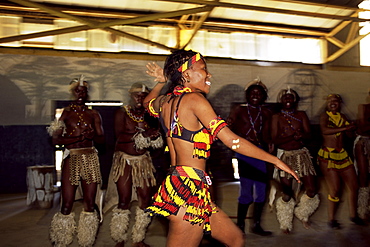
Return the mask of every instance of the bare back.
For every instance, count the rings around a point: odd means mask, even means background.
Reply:
[[[170,150],[171,158],[171,165],[181,165],[190,166],[199,169],[204,170],[205,168],[206,160],[193,157],[193,153],[194,147],[193,143],[177,138],[167,137],[167,142]],[[178,110],[178,120],[181,125],[185,128],[190,131],[196,131],[204,127],[199,121],[195,114],[193,109],[194,105],[194,102],[189,94],[183,96],[179,105]],[[168,129],[170,128],[171,120],[173,119],[175,110],[177,105],[180,98],[176,97],[170,99],[170,96],[164,96],[162,100],[163,104],[162,105],[161,118],[163,118],[164,125]]]

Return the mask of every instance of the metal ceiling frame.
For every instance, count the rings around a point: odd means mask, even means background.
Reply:
[[[12,2],[21,6],[13,6],[14,11],[21,15],[27,11],[31,10],[48,15],[44,17],[53,19],[58,18],[63,18],[75,21],[81,24],[73,27],[53,29],[53,30],[20,35],[11,36],[0,38],[0,43],[5,43],[40,37],[63,34],[93,29],[101,29],[116,35],[124,37],[169,51],[176,48],[185,48],[200,29],[227,31],[258,32],[280,34],[280,35],[311,36],[322,38],[338,47],[338,50],[333,54],[328,55],[324,62],[325,64],[335,60],[357,44],[362,39],[370,34],[370,32],[362,35],[358,35],[359,27],[359,22],[368,20],[359,18],[358,13],[363,10],[351,7],[343,7],[331,5],[315,3],[310,3],[311,5],[328,7],[343,8],[354,12],[349,16],[326,14],[282,9],[249,5],[247,4],[236,4],[224,2],[217,0],[212,1],[196,0],[158,0],[169,2],[193,4],[200,5],[197,7],[175,11],[143,14],[139,13],[130,13],[122,14],[122,12],[103,11],[99,9],[101,14],[94,15],[96,19],[92,19],[90,11],[73,8],[69,6],[55,6],[48,4],[42,4],[26,0],[9,0],[4,2]],[[251,23],[239,22],[228,20],[217,20],[208,18],[215,7],[229,8],[267,12],[319,18],[325,18],[339,20],[341,23],[331,30],[316,30],[305,27],[299,27],[258,23]],[[155,22],[164,23],[168,25],[177,25],[181,34],[181,30],[192,30],[191,36],[185,39],[178,35],[177,47],[169,47],[157,42],[134,35],[112,28],[112,26],[123,25],[142,24],[147,22],[151,23]],[[335,36],[350,24],[350,26],[345,42],[340,40]],[[290,0],[279,0],[279,2],[283,2],[307,4],[306,2]],[[0,4],[4,3],[2,0]]]

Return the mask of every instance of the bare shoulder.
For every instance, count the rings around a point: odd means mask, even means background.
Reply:
[[[326,124],[329,118],[329,117],[326,112],[327,111],[323,112],[320,114],[320,124]]]
[[[100,117],[100,115],[99,111],[98,111],[94,109],[92,109],[88,111],[91,111],[91,114],[95,117]]]
[[[305,111],[297,111],[297,115],[300,117],[304,118],[308,116],[307,115]]]
[[[63,107],[63,111],[62,114],[60,118],[61,121],[63,121],[70,116],[71,112],[71,110],[69,106],[64,108]]]
[[[261,108],[263,113],[266,115],[268,115],[272,116],[273,114],[273,113],[270,109],[265,106],[262,106]]]
[[[121,107],[115,110],[115,115],[117,116],[124,115],[126,113],[126,109],[125,111],[124,107]]]
[[[184,100],[186,104],[191,105],[198,106],[200,107],[205,104],[208,105],[210,105],[208,100],[207,100],[203,94],[194,92],[192,93],[186,93],[188,94],[184,95],[183,100]]]

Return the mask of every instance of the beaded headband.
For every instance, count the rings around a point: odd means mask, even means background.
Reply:
[[[199,53],[197,53],[180,66],[178,69],[179,72],[183,72],[188,69],[195,63],[201,59],[203,59],[203,56]]]
[[[330,94],[326,97],[327,101],[330,97],[334,97],[342,101],[342,97],[338,94]]]

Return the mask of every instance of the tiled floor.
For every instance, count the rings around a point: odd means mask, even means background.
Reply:
[[[327,217],[326,192],[325,185],[321,180],[320,196],[322,200],[319,209],[311,218],[312,222],[311,229],[306,230],[298,220],[294,218],[294,227],[293,232],[289,235],[285,235],[280,232],[274,208],[272,211],[266,204],[262,222],[263,227],[267,230],[273,231],[273,235],[269,237],[262,237],[247,232],[247,242],[246,246],[274,246],[317,247],[322,246],[349,247],[363,247],[370,246],[370,226],[357,226],[350,222],[348,217],[347,196],[345,192],[342,197],[343,201],[340,206],[338,213],[338,219],[342,225],[342,229],[338,230],[332,230],[327,227]],[[55,196],[55,202],[53,207],[49,209],[34,209],[26,206],[26,194],[4,195],[0,195],[0,247],[17,247],[21,246],[34,247],[38,247],[51,246],[48,236],[48,231],[51,219],[55,212],[57,212],[59,207],[58,202],[59,192]],[[239,182],[224,182],[219,184],[218,191],[219,198],[218,202],[221,208],[235,221]],[[165,246],[166,236],[166,222],[158,219],[154,219],[147,232],[147,237],[145,242],[149,244],[153,247],[160,247]],[[95,246],[104,247],[113,247],[115,244],[110,237],[109,230],[109,223],[111,216],[111,212],[108,212],[105,216],[104,220],[100,227]],[[221,246],[210,239],[205,238],[202,242],[201,246]],[[76,201],[74,209],[77,216],[81,210],[81,203]],[[76,238],[70,246],[78,246]],[[129,242],[126,246],[132,246]]]

